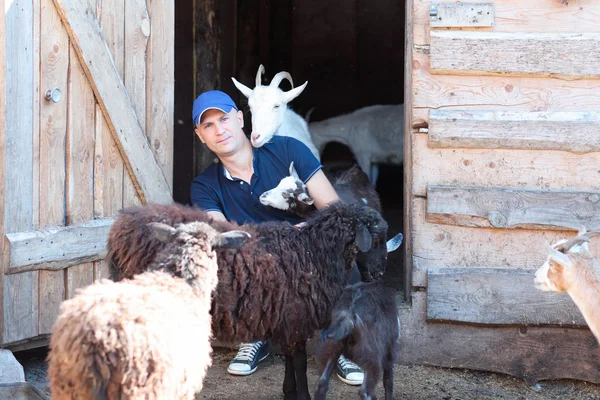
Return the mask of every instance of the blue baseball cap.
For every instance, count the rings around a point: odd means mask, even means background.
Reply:
[[[193,104],[192,118],[195,126],[200,120],[202,115],[206,110],[213,109],[219,110],[225,113],[229,113],[232,109],[238,110],[237,106],[230,96],[223,92],[218,90],[211,90],[203,93],[197,97]]]

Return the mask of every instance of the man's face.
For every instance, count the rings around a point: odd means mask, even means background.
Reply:
[[[211,109],[204,112],[201,121],[196,126],[195,132],[202,142],[212,151],[218,156],[226,156],[234,154],[239,150],[247,139],[243,131],[244,122],[243,119],[243,113],[232,108],[228,114],[216,109]]]

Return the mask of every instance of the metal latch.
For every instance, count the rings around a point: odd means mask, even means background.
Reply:
[[[429,10],[430,20],[430,25],[432,28],[439,27],[490,27],[494,25],[494,4],[480,2],[476,3],[462,2],[445,2],[443,3],[432,3]]]

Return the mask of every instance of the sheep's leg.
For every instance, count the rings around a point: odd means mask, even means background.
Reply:
[[[393,381],[394,377],[393,372],[393,362],[389,364],[384,368],[383,377],[383,381],[385,393],[385,400],[393,400]]]
[[[292,357],[293,361],[294,368],[297,387],[297,400],[310,400],[310,395],[308,386],[307,373],[307,356],[305,344],[304,342],[302,345],[298,345],[296,350]]]
[[[359,166],[363,171],[363,172],[369,176],[370,181],[374,184],[373,179],[371,175],[371,156],[368,152],[364,154],[358,155],[356,157],[357,162]]]
[[[377,400],[375,390],[377,384],[381,377],[381,367],[377,366],[377,367],[368,368],[364,370],[364,378],[363,383],[359,391],[359,395],[362,400]]]
[[[293,356],[287,355],[285,357],[285,373],[283,386],[284,398],[286,400],[296,400],[297,393],[296,382],[296,377],[294,369]]]
[[[323,372],[320,377],[318,381],[314,396],[314,400],[326,400],[326,394],[328,390],[329,383],[331,375],[335,367],[337,359],[339,358],[339,354],[336,355],[328,360],[325,367]]]

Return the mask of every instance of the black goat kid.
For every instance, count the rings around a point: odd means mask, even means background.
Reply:
[[[375,389],[383,373],[383,378],[386,400],[393,400],[393,367],[397,354],[399,335],[399,319],[394,295],[392,291],[379,283],[360,283],[346,287],[333,309],[332,314],[332,320],[326,340],[322,343],[317,351],[317,359],[323,369],[315,391],[314,400],[324,400],[329,386],[329,380],[334,369],[336,361],[341,354],[353,361],[364,370],[364,380],[359,392],[360,398],[364,400],[376,400]]]

